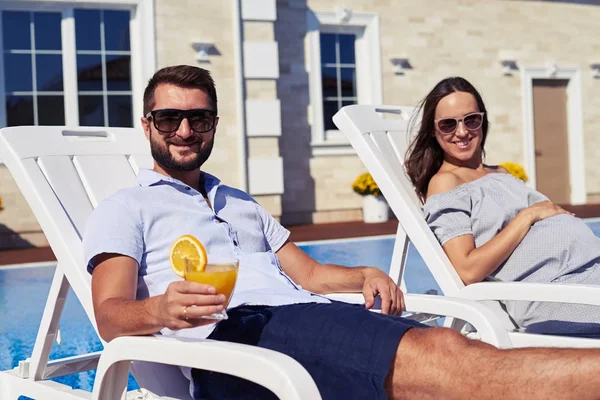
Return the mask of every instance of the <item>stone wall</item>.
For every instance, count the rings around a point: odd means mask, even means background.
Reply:
[[[600,139],[596,133],[600,129],[600,79],[593,79],[590,64],[599,62],[600,44],[597,38],[600,6],[574,1],[566,2],[495,0],[426,0],[277,0],[277,19],[274,23],[244,21],[243,34],[247,41],[277,41],[279,54],[279,78],[275,80],[245,80],[247,100],[280,100],[282,137],[251,137],[246,143],[249,158],[283,158],[284,194],[256,196],[269,212],[289,224],[361,219],[361,197],[351,192],[351,183],[365,168],[355,155],[313,156],[311,141],[309,81],[305,44],[307,10],[330,12],[341,6],[350,8],[352,12],[378,14],[380,22],[381,67],[384,104],[416,105],[439,80],[452,75],[465,76],[480,90],[488,107],[491,127],[487,145],[487,161],[492,164],[507,160],[524,163],[522,93],[522,79],[519,70],[511,76],[503,76],[500,60],[515,59],[519,68],[542,67],[549,61],[561,66],[579,68],[581,72],[586,180],[588,201],[600,200]],[[240,133],[238,126],[233,5],[231,1],[155,0],[157,67],[178,64],[199,65],[211,70],[218,88],[220,121],[213,153],[205,169],[219,176],[225,183],[239,187],[243,185]],[[36,221],[5,167],[0,165],[0,195],[4,200],[5,210],[0,213],[0,248],[47,244]],[[210,55],[210,63],[197,63],[192,45],[195,40],[213,42],[219,55]],[[408,57],[412,68],[397,76],[390,58]]]
[[[0,249],[5,248],[22,248],[34,246],[47,246],[48,243],[36,219],[31,210],[17,186],[6,166],[0,163],[0,196],[2,197],[4,210],[0,211]]]

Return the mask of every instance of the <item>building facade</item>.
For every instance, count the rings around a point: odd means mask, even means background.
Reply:
[[[486,145],[486,163],[513,161],[524,166],[532,184],[560,203],[583,204],[600,200],[600,138],[600,42],[597,38],[600,2],[588,1],[447,0],[163,0],[0,1],[0,125],[140,126],[143,88],[154,70],[167,65],[190,64],[210,69],[216,82],[219,96],[220,121],[214,150],[205,170],[219,176],[225,183],[245,189],[285,224],[318,223],[361,219],[361,198],[351,190],[351,182],[366,169],[330,120],[332,115],[345,104],[391,104],[415,106],[441,78],[458,75],[467,78],[480,90],[488,109],[491,130]],[[0,191],[5,209],[0,214],[0,248],[47,244],[40,228],[6,168],[0,165]]]

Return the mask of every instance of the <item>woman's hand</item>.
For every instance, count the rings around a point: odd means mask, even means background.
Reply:
[[[561,214],[575,215],[552,202],[548,200],[540,202],[521,210],[519,214],[526,215],[529,219],[531,224],[550,217]]]

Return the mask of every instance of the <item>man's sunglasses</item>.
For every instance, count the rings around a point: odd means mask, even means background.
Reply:
[[[178,110],[180,109],[160,109],[149,112],[146,116],[147,119],[152,119],[155,128],[162,133],[172,133],[177,131],[183,119],[187,119],[191,130],[197,133],[203,133],[211,131],[214,127],[216,118],[217,116],[215,111],[204,109]]]
[[[439,132],[443,135],[449,135],[455,133],[458,128],[459,122],[462,121],[466,129],[470,131],[473,131],[478,129],[482,126],[485,112],[477,112],[465,115],[461,118],[446,118],[434,120],[436,126]]]

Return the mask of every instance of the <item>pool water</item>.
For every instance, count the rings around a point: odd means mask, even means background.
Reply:
[[[5,370],[17,366],[19,361],[31,356],[37,333],[54,272],[55,265],[48,266],[8,269],[0,269],[0,370]],[[49,358],[55,359],[102,350],[102,345],[97,336],[82,307],[73,292],[70,290],[60,323],[62,341],[60,345],[55,343]],[[87,372],[54,379],[73,387],[92,391],[94,372]]]
[[[19,361],[31,356],[37,332],[56,265],[0,269],[0,371],[16,367]],[[377,267],[388,273],[393,250],[394,237],[384,237],[300,244],[301,249],[320,262],[354,266],[368,265]],[[61,345],[54,343],[50,358],[55,359],[102,350],[102,345],[76,297],[71,291],[67,299],[60,324],[62,340]],[[412,247],[409,252],[405,276],[408,292],[421,293],[432,290],[441,291],[416,251]],[[94,371],[91,371],[57,378],[55,380],[73,387],[91,391],[94,379]],[[587,221],[595,234],[600,237],[600,221]],[[137,388],[135,380],[130,376],[129,388]]]

